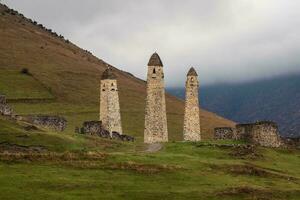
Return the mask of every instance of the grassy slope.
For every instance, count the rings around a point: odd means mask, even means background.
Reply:
[[[55,152],[66,152],[62,154],[38,154],[0,154],[0,199],[126,199],[200,199],[256,199],[299,199],[300,193],[300,172],[299,165],[300,161],[299,150],[279,150],[263,148],[257,149],[255,153],[259,155],[255,157],[237,157],[230,154],[235,150],[230,147],[215,147],[207,145],[217,142],[187,143],[178,142],[166,144],[163,150],[157,153],[144,153],[145,146],[135,143],[123,143],[103,139],[71,134],[60,134],[43,131],[26,132],[23,128],[24,124],[16,124],[0,118],[0,134],[2,139],[11,143],[16,142],[27,146],[36,145],[42,145]],[[94,153],[83,153],[93,151]]]
[[[154,154],[146,153],[144,144],[138,142],[134,143],[125,143],[80,135],[75,135],[73,131],[82,121],[97,119],[98,115],[98,89],[99,77],[104,68],[105,63],[86,53],[75,46],[54,38],[44,31],[24,21],[19,21],[19,17],[0,14],[0,72],[2,79],[0,83],[0,88],[8,94],[10,99],[14,99],[12,105],[18,114],[43,113],[60,114],[68,118],[69,127],[64,133],[57,133],[46,130],[25,131],[26,124],[16,123],[0,116],[0,143],[5,142],[27,146],[41,146],[53,153],[49,154],[16,154],[0,153],[0,199],[147,199],[214,199],[298,199],[300,192],[299,150],[289,151],[260,148],[257,153],[263,155],[254,159],[240,158],[230,155],[232,148],[217,148],[200,143],[196,144],[178,142],[166,144],[162,151]],[[124,130],[142,139],[145,90],[145,83],[125,73],[118,71],[118,76]],[[181,138],[183,102],[173,97],[167,96],[168,118],[171,140],[176,140]],[[202,111],[201,116],[205,136],[209,139],[213,127],[233,125],[233,123],[212,113]],[[34,77],[21,76],[18,71],[24,67],[28,68]],[[257,165],[253,171],[244,170],[253,165]],[[6,82],[13,83],[10,88]],[[51,102],[43,100],[51,98]],[[18,81],[8,81],[13,79]]]
[[[16,102],[13,106],[17,113],[27,114],[43,112],[44,113],[55,113],[65,115],[72,120],[70,130],[74,130],[75,125],[79,126],[83,120],[94,120],[98,118],[97,114],[99,109],[99,79],[105,67],[106,63],[79,48],[71,43],[67,43],[37,26],[30,23],[18,15],[4,14],[3,16],[4,8],[0,5],[0,73],[6,75],[7,69],[18,71],[26,66],[32,74],[34,78],[39,81],[41,86],[45,87],[45,91],[41,90],[38,96],[48,98],[51,94],[56,100],[50,103],[43,102],[32,104]],[[146,92],[145,82],[116,69],[119,86],[122,117],[125,132],[134,135],[138,137],[142,137],[143,131],[144,112]],[[168,121],[171,140],[180,140],[182,135],[183,107],[184,103],[173,96],[167,95],[167,101]],[[201,115],[203,133],[206,138],[211,137],[213,128],[217,126],[232,126],[234,123],[209,112],[202,110]],[[18,86],[8,87],[6,84],[13,82],[0,81],[0,88],[6,88],[2,92],[8,93],[10,98],[14,88]],[[24,96],[16,95],[12,98],[27,98],[29,92],[26,92]],[[145,58],[145,74],[146,70],[147,57]],[[10,87],[12,91],[7,91]],[[32,98],[37,97],[32,94]],[[37,89],[33,87],[32,90]]]

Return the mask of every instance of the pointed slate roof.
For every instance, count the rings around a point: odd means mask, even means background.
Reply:
[[[102,75],[101,80],[110,79],[116,79],[116,77],[112,70],[112,68],[108,66],[106,70],[104,71]]]
[[[163,66],[163,64],[158,54],[155,52],[151,57],[148,63],[148,66]]]
[[[194,68],[192,67],[191,67],[187,74],[187,76],[198,76],[198,75]]]

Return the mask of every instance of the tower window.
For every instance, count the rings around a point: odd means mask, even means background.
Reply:
[[[105,89],[102,89],[102,91],[105,91]]]
[[[157,73],[156,72],[155,67],[153,70],[153,74]]]
[[[115,91],[114,87],[112,90],[111,88],[111,91]]]
[[[113,82],[111,85],[112,86],[114,86]]]

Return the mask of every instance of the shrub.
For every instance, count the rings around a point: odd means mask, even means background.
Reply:
[[[21,74],[30,75],[31,75],[31,74],[27,68],[22,68],[21,73]]]

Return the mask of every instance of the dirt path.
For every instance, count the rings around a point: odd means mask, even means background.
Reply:
[[[160,151],[163,147],[163,144],[159,143],[153,143],[155,144],[150,144],[148,145],[146,150],[144,151],[147,152],[152,153]]]

